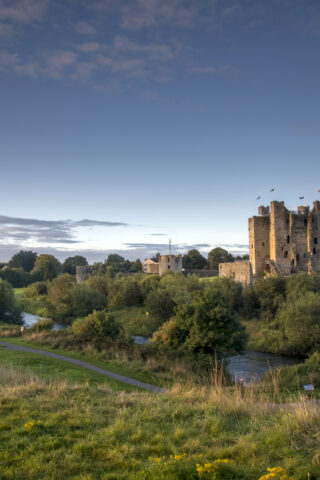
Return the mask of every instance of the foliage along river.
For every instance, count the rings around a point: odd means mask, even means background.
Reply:
[[[224,360],[226,370],[227,370],[234,380],[238,380],[243,379],[244,385],[247,385],[253,381],[257,381],[262,378],[265,372],[271,369],[277,368],[298,363],[300,362],[295,358],[272,354],[253,351],[248,351],[244,353],[245,354],[228,357]],[[24,312],[22,313],[23,318],[26,328],[31,327],[40,317]],[[134,342],[138,344],[147,343],[148,340],[142,337],[134,337]],[[62,330],[67,326],[54,322],[53,330]]]

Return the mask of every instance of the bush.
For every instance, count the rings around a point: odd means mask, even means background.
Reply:
[[[273,320],[280,306],[282,305],[286,298],[286,281],[283,277],[275,276],[260,281],[256,284],[254,288],[254,292],[258,301],[259,305],[259,310],[262,321],[263,320],[270,322]]]
[[[30,329],[32,332],[36,332],[39,333],[43,331],[49,331],[53,329],[53,321],[49,319],[37,319],[37,322],[32,325]]]
[[[14,295],[13,289],[10,283],[1,279],[0,280],[0,321],[11,324],[22,324],[21,314],[17,307],[16,302]]]
[[[282,334],[282,344],[284,351],[293,354],[307,356],[311,351],[320,350],[320,295],[312,292],[308,292],[303,297],[299,297],[294,301],[286,303],[280,310],[276,319],[279,324],[280,330]]]
[[[227,352],[237,352],[243,350],[245,344],[246,336],[243,328],[224,297],[221,292],[215,292],[208,288],[199,295],[192,305],[186,305],[177,307],[176,313],[175,317],[166,322],[153,337],[153,341],[164,345],[174,350],[181,349],[196,354],[202,353],[206,354],[216,352],[221,355]]]
[[[121,328],[119,323],[115,320],[113,316],[105,311],[95,311],[84,319],[77,319],[72,325],[72,330],[74,334],[79,335],[89,340],[92,339],[99,339],[108,338],[114,340],[121,335]]]

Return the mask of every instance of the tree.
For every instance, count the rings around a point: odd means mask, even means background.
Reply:
[[[304,296],[300,296],[294,300],[287,303],[278,311],[277,318],[282,335],[283,349],[289,353],[299,355],[307,355],[315,350],[319,350],[320,346],[320,295],[312,292],[307,292]]]
[[[72,329],[74,333],[82,336],[89,340],[92,339],[98,339],[109,338],[115,340],[121,333],[121,327],[120,325],[111,314],[104,311],[95,311],[87,316],[84,320],[80,319],[75,321],[72,325]]]
[[[34,267],[33,272],[37,272],[41,274],[42,280],[51,280],[59,274],[61,270],[61,265],[59,261],[53,256],[48,254],[42,254],[36,258]]]
[[[259,312],[262,319],[269,322],[273,320],[277,312],[278,308],[282,305],[286,298],[286,280],[282,277],[278,276],[275,276],[258,281],[254,288],[254,292],[258,301],[259,307]]]
[[[125,262],[125,258],[117,254],[109,254],[109,255],[106,261],[106,265],[109,265],[114,266],[115,264],[119,264]]]
[[[219,263],[226,263],[232,262],[234,261],[234,257],[229,252],[222,248],[218,247],[211,250],[208,255],[208,261],[210,265],[210,269],[218,269]]]
[[[27,251],[21,250],[20,252],[14,255],[13,255],[8,264],[9,269],[10,268],[21,268],[26,272],[30,272],[34,267],[35,262],[38,254],[31,251]]]
[[[177,307],[175,316],[163,325],[153,336],[153,341],[164,345],[173,350],[179,349],[196,354],[200,353],[211,354],[215,352],[219,355],[242,351],[245,345],[246,337],[244,330],[237,318],[230,308],[222,294],[218,294],[207,288],[199,295],[192,305],[186,305]]]
[[[193,249],[188,251],[188,253],[183,256],[182,263],[183,268],[188,269],[197,269],[201,270],[207,266],[207,262],[205,258],[201,255],[199,251],[195,249]]]
[[[153,260],[155,262],[159,262],[159,260],[161,256],[160,252],[157,252],[156,255],[155,254],[152,258],[151,256],[151,260]]]
[[[20,313],[16,305],[13,289],[9,282],[0,279],[0,321],[11,324],[22,324],[22,321]]]
[[[63,266],[63,272],[75,275],[77,266],[81,266],[88,265],[88,263],[85,257],[78,255],[79,256],[68,257],[64,262],[62,268]]]

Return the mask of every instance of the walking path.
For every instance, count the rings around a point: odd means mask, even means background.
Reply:
[[[164,393],[167,391],[160,387],[151,384],[145,383],[135,379],[115,373],[110,371],[90,364],[80,360],[75,359],[51,352],[35,349],[19,345],[0,342],[0,346],[2,346],[7,349],[16,351],[27,352],[41,355],[65,361],[73,364],[96,372],[120,382],[122,382],[142,389],[147,390],[158,393]]]

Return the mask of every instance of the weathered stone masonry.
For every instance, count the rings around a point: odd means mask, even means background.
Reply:
[[[259,206],[258,216],[249,217],[249,251],[253,274],[257,275],[264,272],[272,274],[289,275],[296,272],[320,272],[320,201],[314,201],[312,210],[305,206],[298,206],[298,212],[288,211],[283,202],[272,201],[269,207]]]

